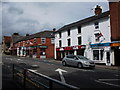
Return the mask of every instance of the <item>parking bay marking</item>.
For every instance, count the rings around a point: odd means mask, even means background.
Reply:
[[[106,82],[104,81],[116,81],[120,80],[120,79],[97,79],[99,80],[95,80],[95,82],[101,83],[113,86],[120,87],[120,85],[118,85]]]
[[[64,83],[66,83],[64,78],[62,72],[68,72],[64,70],[59,68],[54,71],[58,71],[60,75],[61,81]]]

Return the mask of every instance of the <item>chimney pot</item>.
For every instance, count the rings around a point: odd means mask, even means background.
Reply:
[[[101,6],[97,5],[96,5],[95,9],[94,13],[95,11],[95,15],[98,15],[102,13],[102,9]]]

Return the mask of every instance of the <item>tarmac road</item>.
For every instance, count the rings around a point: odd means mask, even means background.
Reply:
[[[86,89],[93,88],[91,89],[102,88],[107,88],[111,89],[111,88],[115,89],[120,88],[120,71],[116,70],[107,69],[101,68],[89,69],[83,68],[85,69],[79,69],[75,67],[65,66],[67,67],[62,66],[61,63],[62,62],[59,62],[51,60],[42,60],[30,58],[19,57],[13,56],[3,56],[3,64],[7,65],[9,68],[14,63],[22,63],[22,64],[24,63],[29,66],[27,67],[32,67],[31,69],[36,71],[37,72],[53,78],[59,80],[68,84],[73,85],[80,88],[81,89]],[[63,70],[61,75],[60,71],[55,71],[58,69]]]

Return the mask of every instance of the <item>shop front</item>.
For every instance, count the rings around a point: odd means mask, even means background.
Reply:
[[[96,44],[91,44],[91,54],[92,52],[91,56],[92,54],[91,59],[95,61],[95,63],[102,64],[111,65],[112,63],[112,53],[110,43],[100,43]]]
[[[75,46],[71,46],[67,47],[56,48],[56,59],[58,60],[62,60],[65,56],[69,54],[78,55],[84,55],[85,45],[79,45]]]
[[[120,66],[120,41],[116,42],[112,42],[111,44],[111,48],[113,52],[114,50],[114,65],[119,66]]]
[[[48,47],[49,46],[38,46],[39,50],[40,48],[40,53],[38,52],[40,54],[40,58],[46,58],[47,57],[46,50]]]

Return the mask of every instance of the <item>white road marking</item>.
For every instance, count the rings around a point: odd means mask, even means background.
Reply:
[[[101,83],[113,86],[120,87],[120,85],[113,84],[101,81],[97,80],[94,81],[100,83]]]
[[[61,81],[64,83],[66,83],[64,78],[62,72],[68,72],[64,70],[59,68],[54,71],[58,71],[60,75]]]
[[[120,79],[97,79],[100,81],[116,81],[120,80]]]
[[[20,60],[22,59],[18,59],[16,60]]]
[[[29,69],[27,69],[33,72],[37,72],[37,70]]]
[[[114,75],[116,76],[120,76],[120,75]]]

